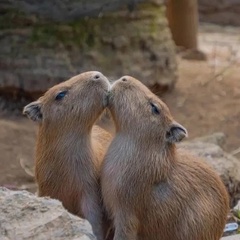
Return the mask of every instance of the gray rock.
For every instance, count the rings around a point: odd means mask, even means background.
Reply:
[[[222,147],[225,142],[226,138],[226,135],[224,133],[220,132],[215,132],[217,133],[213,133],[213,134],[200,137],[194,139],[190,142],[197,142],[212,143],[217,145],[221,147]]]
[[[56,239],[63,240],[67,239],[82,240],[95,240],[90,224],[85,220],[79,218],[67,212],[59,201],[47,198],[39,198],[32,194],[25,191],[11,191],[4,188],[0,188],[0,240],[19,240],[23,239],[28,240],[41,240]]]
[[[18,97],[22,96],[36,98],[49,88],[56,84],[84,71],[99,70],[112,79],[116,79],[123,75],[133,75],[149,87],[160,93],[172,89],[177,79],[177,68],[175,50],[165,14],[165,8],[161,0],[143,0],[135,1],[129,0],[119,1],[99,0],[89,1],[60,0],[48,1],[5,1],[3,13],[0,19],[0,94]],[[57,10],[61,12],[56,15],[62,18],[61,24],[48,19],[42,18],[30,15],[37,10],[41,16],[48,15],[54,18]],[[75,21],[64,21],[65,16],[68,20],[74,18],[76,12],[80,13],[84,8],[88,17],[79,19]],[[96,13],[101,7],[102,3],[106,8],[104,13],[97,18],[93,17],[91,9]],[[126,6],[131,2],[138,4],[132,13]],[[20,10],[25,7],[24,14],[18,11],[12,11],[11,6]],[[115,4],[114,11],[108,10]],[[85,3],[85,8],[78,7]]]
[[[240,234],[236,234],[238,235],[234,235],[221,238],[221,240],[240,240]]]
[[[234,206],[234,210],[240,210],[240,202],[239,200],[236,206]]]
[[[206,142],[192,141],[194,142],[183,142],[177,147],[186,149],[192,153],[206,160],[206,162],[214,168],[217,172],[223,181],[229,193],[230,197],[230,206],[233,207],[235,206],[240,198],[240,161],[236,158],[225,152],[221,149],[221,147],[215,144]]]
[[[42,17],[48,18],[57,21],[62,21],[77,20],[77,19],[89,16],[93,17],[97,17],[101,14],[106,12],[113,11],[123,6],[130,6],[142,2],[147,0],[114,0],[116,1],[108,0],[93,0],[89,1],[83,0],[64,0],[66,1],[58,0],[50,0],[52,1],[44,0],[40,1],[36,0],[32,0],[30,1],[26,0],[16,1],[7,1],[3,0],[0,4],[0,8],[15,9],[19,9],[29,14],[36,14]]]
[[[240,21],[239,17],[240,11],[240,1],[238,0],[220,0],[222,1],[216,0],[199,0],[198,2],[199,6],[200,18],[201,21],[209,22],[218,24],[229,25],[240,25]]]

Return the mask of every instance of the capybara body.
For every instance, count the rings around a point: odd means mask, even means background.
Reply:
[[[104,239],[104,222],[102,202],[100,187],[100,170],[103,157],[112,137],[109,133],[97,126],[93,126],[95,122],[104,110],[109,87],[109,83],[106,77],[99,72],[94,71],[83,73],[53,87],[35,102],[31,103],[25,107],[23,113],[33,120],[39,122],[39,127],[36,146],[35,167],[35,177],[38,184],[38,196],[48,196],[60,200],[65,208],[72,213],[86,219],[91,223],[94,233],[100,240]]]
[[[109,106],[116,128],[116,135],[109,148],[104,159],[101,177],[103,200],[109,215],[114,220],[115,233],[114,240],[219,240],[223,232],[228,211],[228,197],[225,187],[217,174],[202,160],[176,148],[175,143],[181,141],[187,134],[186,129],[174,121],[167,106],[144,85],[132,77],[126,76],[116,81],[112,86]]]

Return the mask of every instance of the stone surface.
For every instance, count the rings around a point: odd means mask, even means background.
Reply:
[[[36,14],[41,17],[43,17],[57,21],[63,21],[76,20],[83,17],[96,17],[106,12],[113,11],[117,9],[122,6],[126,6],[131,9],[135,7],[135,4],[140,3],[146,0],[113,0],[115,1],[109,0],[93,0],[89,1],[83,0],[50,0],[52,1],[44,0],[40,1],[36,0],[27,1],[29,0],[14,1],[2,0],[0,3],[0,9],[18,9],[29,14]]]
[[[200,20],[219,24],[230,25],[240,25],[240,20],[239,16],[240,12],[240,1],[238,0],[220,0],[222,1],[216,0],[198,0],[199,5],[200,19]]]
[[[225,142],[226,138],[225,134],[221,132],[218,132],[214,133],[210,135],[203,136],[201,137],[195,138],[190,142],[199,142],[210,143],[215,144],[221,147],[222,147]]]
[[[206,162],[210,164],[217,172],[223,181],[227,189],[230,196],[230,206],[233,207],[235,206],[240,198],[240,161],[236,158],[225,152],[221,149],[221,147],[215,144],[207,142],[194,141],[192,142],[185,142],[181,143],[178,147],[186,149],[196,155],[206,160]]]
[[[238,202],[234,208],[236,210],[240,210],[240,201],[238,201]]]
[[[39,198],[25,191],[11,191],[4,188],[0,188],[0,240],[13,240],[17,239],[19,240],[23,239],[28,240],[34,239],[35,240],[59,239],[66,240],[64,239],[85,240],[95,240],[95,237],[93,236],[91,227],[88,222],[70,214],[64,209],[59,201],[46,198]]]
[[[236,234],[238,235],[234,235],[221,238],[221,240],[240,240],[240,234]]]
[[[28,11],[24,13],[11,9],[3,8],[3,13],[0,17],[0,93],[7,95],[10,94],[18,99],[24,95],[36,98],[50,87],[56,84],[84,71],[95,70],[101,71],[112,80],[126,74],[135,76],[157,92],[165,91],[172,88],[176,80],[176,64],[174,44],[172,40],[165,15],[165,8],[161,1],[155,0],[149,0],[138,4],[131,10],[125,5],[120,4],[114,11],[106,12],[95,18],[81,18],[76,20],[56,22],[30,15]],[[29,1],[21,1],[21,5],[26,2],[30,5]],[[41,2],[31,1],[33,5]],[[62,1],[64,10],[66,1]],[[15,4],[17,6],[21,9],[20,4]],[[50,1],[43,1],[45,4]],[[70,5],[69,10],[74,6]],[[53,8],[50,8],[51,13]]]
[[[225,26],[221,26],[214,24],[209,24],[201,23],[199,30],[198,41],[199,45],[199,49],[205,53],[207,57],[207,61],[213,72],[215,76],[223,76],[226,74],[226,70],[232,71],[231,67],[240,64],[240,40],[239,35],[240,27]]]

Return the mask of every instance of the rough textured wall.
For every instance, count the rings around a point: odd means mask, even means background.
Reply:
[[[240,0],[198,0],[199,4],[200,20],[202,21],[226,25],[240,25]]]
[[[62,240],[70,239],[79,240],[96,240],[96,238],[92,232],[92,228],[88,221],[77,217],[71,214],[65,210],[60,202],[56,200],[47,198],[39,198],[34,195],[29,193],[26,191],[11,191],[0,187],[0,209],[1,213],[0,218],[0,240],[45,240],[49,239]]]
[[[128,6],[129,10],[133,10],[137,3],[146,2],[146,0],[100,0],[102,1],[96,0],[54,0],[48,1],[50,0],[23,0],[19,1],[11,0],[2,0],[0,3],[0,9],[18,9],[28,14],[36,14],[37,16],[58,21],[67,22],[65,21],[77,20],[83,17],[97,17],[101,14],[108,12],[117,10],[124,6]],[[156,1],[162,3],[162,0],[160,0]]]
[[[5,5],[1,3],[2,14],[0,20],[0,92],[18,95],[28,94],[35,98],[49,87],[83,71],[94,70],[102,71],[107,76],[114,79],[126,74],[132,75],[142,80],[145,84],[159,92],[172,88],[176,79],[176,64],[174,46],[165,16],[165,9],[161,1],[156,0],[144,1],[124,1],[117,5],[121,1],[103,1],[105,7],[99,9],[98,1],[64,1],[56,0],[51,2],[58,2],[58,7],[50,6],[50,1],[23,0],[25,1],[6,1]],[[81,2],[85,2],[87,10],[81,15],[78,8]],[[36,9],[39,9],[38,16],[32,14]],[[80,18],[87,12],[91,17]],[[115,5],[107,5],[107,2],[115,3]],[[37,4],[46,7],[36,8]],[[136,5],[132,2],[141,2]],[[90,12],[92,8],[96,10]],[[62,16],[62,12],[67,13]]]

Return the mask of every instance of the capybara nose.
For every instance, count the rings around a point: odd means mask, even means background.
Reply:
[[[106,78],[101,72],[96,71],[92,72],[93,75],[92,76],[94,80],[99,80],[105,78]]]

